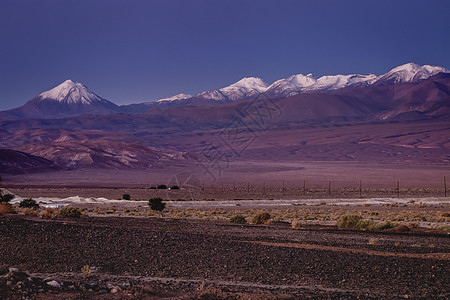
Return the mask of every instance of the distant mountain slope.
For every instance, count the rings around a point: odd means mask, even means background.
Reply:
[[[68,169],[89,168],[105,168],[128,169],[148,169],[165,167],[178,162],[191,160],[196,156],[192,154],[165,149],[159,149],[152,147],[148,147],[136,144],[101,140],[68,140],[58,142],[25,144],[17,149],[40,156],[53,161],[62,168]]]
[[[21,174],[37,172],[42,172],[55,171],[61,169],[51,161],[44,158],[32,155],[19,151],[8,149],[0,149],[0,174]]]
[[[257,100],[246,100],[212,106],[207,105],[199,106],[174,107],[163,110],[155,109],[143,114],[121,114],[83,115],[60,119],[48,120],[42,119],[7,121],[0,120],[0,128],[7,131],[26,130],[32,128],[52,128],[82,130],[98,130],[114,132],[132,133],[140,136],[147,132],[158,132],[165,133],[181,131],[204,130],[214,130],[226,127],[236,118],[241,118],[248,125],[257,126],[258,120],[247,111],[249,106],[257,107],[267,105],[276,105],[279,115],[270,119],[271,126],[290,123],[325,123],[339,120],[354,121],[369,121],[373,122],[394,120],[407,109],[418,113],[409,115],[408,120],[417,120],[439,118],[443,119],[450,118],[450,114],[445,113],[448,109],[448,97],[450,97],[450,75],[441,73],[419,82],[411,83],[403,83],[394,85],[386,83],[372,86],[338,90],[325,93],[312,93],[300,94],[280,99],[271,99],[262,97]],[[268,112],[261,107],[263,114]],[[406,117],[401,115],[402,121]],[[421,109],[424,104],[427,108]]]
[[[191,106],[213,106],[256,98],[262,94],[271,98],[284,98],[302,94],[324,93],[378,85],[395,85],[403,83],[415,83],[433,76],[439,73],[450,73],[445,67],[425,65],[421,66],[414,63],[408,63],[395,68],[385,74],[378,76],[372,74],[366,75],[353,74],[347,75],[328,75],[316,78],[311,74],[305,75],[301,74],[293,75],[287,78],[278,80],[270,85],[260,78],[254,77],[246,77],[226,87],[202,92],[195,95],[181,94],[155,101],[118,106],[111,102],[102,98],[90,91],[83,84],[67,80],[53,89],[44,92],[38,95],[21,107],[0,113],[0,119],[5,120],[12,120],[20,118],[44,118],[48,119],[68,117],[83,114],[138,113],[143,113],[153,109],[166,109],[174,107]]]
[[[182,94],[166,99],[139,104],[134,104],[123,106],[123,111],[133,113],[147,111],[154,108],[165,109],[171,107],[215,105],[245,100],[255,98],[259,95],[264,94],[271,98],[284,98],[300,94],[304,94],[321,93],[377,85],[395,84],[404,83],[414,83],[426,79],[439,73],[449,73],[450,71],[443,67],[426,65],[421,66],[414,63],[408,63],[397,67],[382,75],[378,76],[373,74],[363,75],[358,74],[342,75],[327,75],[317,78],[310,74],[305,75],[301,74],[293,75],[287,78],[278,80],[269,85],[260,78],[254,77],[244,78],[235,83],[220,89],[202,92],[192,97]]]
[[[82,114],[98,114],[111,113],[120,111],[119,107],[113,103],[100,97],[87,89],[87,87],[80,83],[74,82],[71,80],[67,80],[56,87],[40,94],[29,101],[21,107],[12,110],[6,111],[7,114],[22,118],[57,118]]]

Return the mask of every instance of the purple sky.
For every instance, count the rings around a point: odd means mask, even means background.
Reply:
[[[418,0],[335,1],[261,0],[186,0],[122,1],[0,0],[0,110],[18,107],[34,96],[68,79],[84,83],[95,93],[118,104],[148,101],[183,93],[195,93],[225,86],[247,76],[258,76],[269,82],[298,73],[313,73],[316,77],[327,74],[372,73],[381,74],[400,64],[412,62],[450,67],[450,17],[450,1]]]

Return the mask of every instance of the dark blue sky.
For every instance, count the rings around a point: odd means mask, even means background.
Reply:
[[[118,104],[146,101],[174,95],[182,92],[194,94],[206,90],[223,87],[247,76],[258,76],[269,82],[298,73],[312,73],[316,76],[328,74],[370,73],[381,74],[400,64],[412,62],[450,67],[450,1],[389,0],[363,1],[235,0],[184,0],[124,1],[0,0],[0,110],[20,106],[37,94],[52,87],[69,78],[85,84],[97,94]]]

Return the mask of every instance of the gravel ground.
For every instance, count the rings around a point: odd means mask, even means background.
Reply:
[[[0,261],[0,290],[0,298],[20,299],[24,295],[44,299],[77,299],[85,297],[102,299],[127,298],[196,298],[201,299],[252,298],[300,298],[413,298],[448,299],[450,295],[450,249],[449,236],[415,231],[404,233],[385,233],[339,230],[333,227],[310,227],[294,230],[287,223],[275,222],[269,225],[236,225],[220,221],[167,219],[159,218],[95,217],[68,219],[43,220],[36,217],[16,215],[0,216],[0,248],[2,252]],[[17,286],[16,271],[11,272],[10,267],[15,267],[31,276],[37,283],[27,289],[21,285]],[[83,279],[81,270],[87,264],[92,272],[89,277]],[[60,287],[48,285],[54,279]]]

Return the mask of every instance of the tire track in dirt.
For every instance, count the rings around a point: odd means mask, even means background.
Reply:
[[[238,241],[240,242],[256,244],[260,245],[277,247],[294,248],[313,250],[321,250],[347,253],[360,254],[380,256],[389,257],[401,257],[423,259],[441,260],[450,261],[450,253],[395,253],[391,252],[379,251],[364,249],[359,249],[331,246],[309,244],[295,243],[281,243],[258,241]]]

